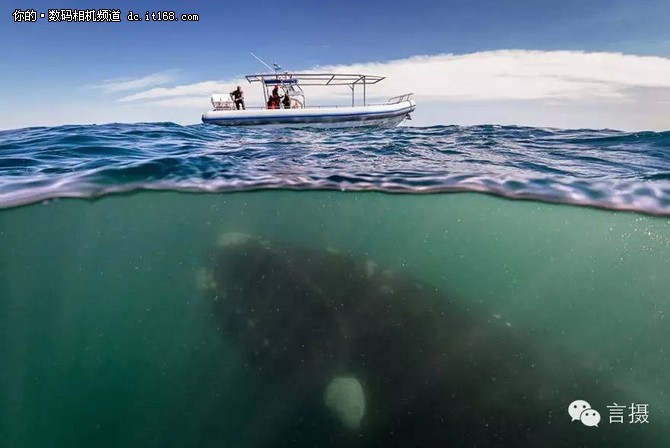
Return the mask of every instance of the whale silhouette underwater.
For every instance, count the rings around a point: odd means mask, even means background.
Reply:
[[[635,431],[635,425],[606,425],[605,405],[627,396],[621,383],[588,366],[588,360],[581,360],[495,317],[476,312],[429,284],[402,273],[384,269],[367,259],[324,249],[315,249],[234,233],[223,235],[208,262],[202,286],[213,307],[213,315],[224,337],[233,344],[247,372],[266,385],[261,392],[248,392],[251,398],[266,402],[250,424],[255,437],[254,446],[451,446],[468,447],[513,446],[554,447],[639,445],[651,431]],[[598,427],[585,425],[568,416],[568,406],[578,398],[600,405],[601,422]]]

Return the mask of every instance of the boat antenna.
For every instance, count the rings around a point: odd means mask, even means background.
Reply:
[[[271,67],[254,54],[255,53],[250,52],[250,54],[269,69],[274,71],[277,72],[276,68]],[[276,62],[275,65],[276,67]]]

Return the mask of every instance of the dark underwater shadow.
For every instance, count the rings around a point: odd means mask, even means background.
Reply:
[[[629,395],[622,380],[587,367],[588,362],[564,352],[537,335],[479,311],[431,285],[350,254],[286,244],[240,234],[227,234],[212,252],[203,289],[213,305],[213,318],[223,337],[234,345],[245,373],[263,385],[239,392],[255,403],[245,426],[239,430],[257,446],[403,446],[551,447],[658,445],[658,433],[637,430],[634,425],[607,425],[606,405]],[[568,407],[576,400],[587,400],[602,417],[599,427],[590,427],[568,416]],[[329,400],[332,384],[343,384],[336,399]]]

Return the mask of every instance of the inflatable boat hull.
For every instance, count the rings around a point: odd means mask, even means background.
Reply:
[[[409,114],[415,110],[416,104],[412,99],[398,103],[379,105],[351,107],[336,107],[293,109],[268,109],[226,110],[216,110],[205,112],[202,116],[202,122],[224,126],[242,126],[296,128],[313,127],[322,128],[377,127],[394,127],[400,124]]]

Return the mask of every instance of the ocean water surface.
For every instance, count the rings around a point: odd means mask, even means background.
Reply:
[[[264,131],[155,123],[0,130],[0,447],[128,446],[610,446],[668,446],[670,439],[669,355],[670,260],[670,133],[543,129],[499,126],[410,128],[367,131],[284,130]],[[571,417],[567,409],[576,400],[584,400],[601,415],[596,427]],[[333,402],[325,391],[341,377],[361,386],[346,390]]]

